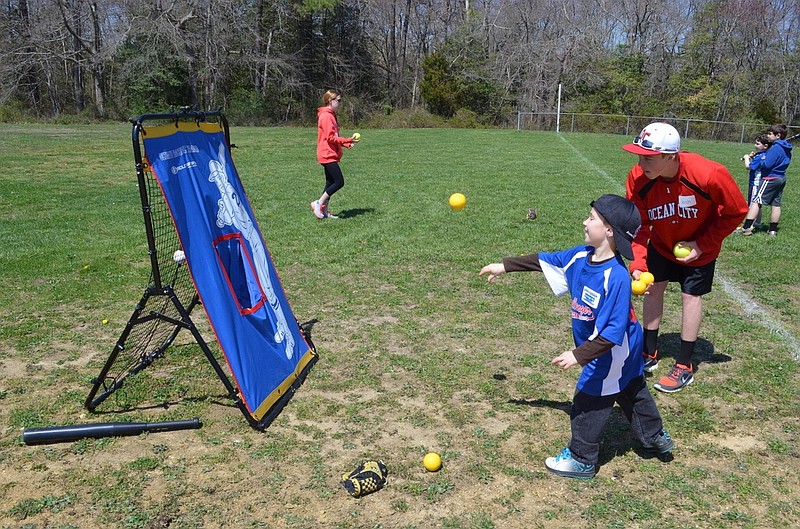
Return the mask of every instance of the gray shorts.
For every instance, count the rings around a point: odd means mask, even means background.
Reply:
[[[752,200],[760,205],[781,206],[782,195],[786,182],[785,176],[780,178],[763,178]]]

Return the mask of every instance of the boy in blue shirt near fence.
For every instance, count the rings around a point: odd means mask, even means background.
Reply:
[[[752,206],[756,194],[761,182],[761,165],[771,144],[766,133],[759,133],[754,140],[754,150],[742,157],[745,167],[749,170],[748,193],[747,200],[748,206]],[[753,226],[760,226],[761,222],[761,212],[760,209],[756,217]]]
[[[767,151],[766,156],[757,164],[749,163],[750,169],[757,169],[761,171],[761,182],[757,188],[742,228],[740,233],[745,236],[750,236],[753,232],[753,224],[763,205],[771,205],[769,233],[769,237],[776,237],[781,214],[782,195],[786,182],[786,171],[791,161],[793,145],[787,140],[787,127],[781,124],[771,126],[767,132],[767,138],[771,145]]]
[[[507,272],[528,271],[542,271],[554,293],[559,296],[570,292],[573,336],[576,347],[553,358],[551,363],[566,369],[579,364],[583,367],[573,399],[571,414],[572,440],[557,456],[546,458],[545,465],[549,471],[561,476],[586,479],[596,475],[602,434],[615,402],[619,404],[645,451],[655,454],[662,454],[673,450],[674,444],[664,428],[660,414],[646,384],[643,369],[643,331],[636,318],[631,300],[631,279],[621,255],[629,259],[633,257],[631,243],[640,228],[641,216],[633,203],[617,195],[604,195],[592,202],[589,217],[583,222],[586,244],[558,252],[504,258],[502,262],[485,265],[478,273],[490,281]]]

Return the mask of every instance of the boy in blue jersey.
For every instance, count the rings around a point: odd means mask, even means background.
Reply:
[[[645,451],[656,454],[666,453],[674,449],[674,443],[664,429],[660,414],[647,387],[643,371],[643,331],[636,318],[631,300],[631,279],[621,255],[629,259],[633,258],[631,243],[640,228],[641,216],[633,203],[617,195],[604,195],[592,202],[589,217],[583,222],[586,244],[558,252],[532,254],[527,256],[503,258],[503,262],[485,265],[478,275],[487,275],[490,282],[503,273],[522,271],[542,271],[555,295],[570,293],[573,337],[576,347],[553,358],[551,363],[566,369],[579,364],[583,368],[574,394],[571,415],[572,440],[557,456],[545,459],[547,470],[561,476],[576,478],[592,478],[596,473],[602,434],[615,402],[619,404]]]
[[[761,165],[767,154],[767,151],[771,145],[766,133],[761,133],[756,136],[754,143],[754,150],[748,154],[744,155],[742,158],[744,165],[749,171],[748,194],[747,198],[748,206],[752,206],[759,187],[761,182]],[[753,226],[760,226],[761,222],[761,212],[760,209],[755,219]]]

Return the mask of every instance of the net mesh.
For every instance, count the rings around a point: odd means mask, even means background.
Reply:
[[[166,201],[145,156],[143,160],[137,160],[139,171],[139,186],[144,186],[146,192],[141,196],[145,224],[153,235],[148,242],[151,257],[151,273],[145,293],[116,344],[114,349],[86,402],[91,410],[116,389],[129,376],[143,369],[162,356],[183,327],[180,323],[186,320],[179,307],[190,313],[197,303],[197,293],[185,262],[176,252],[183,251]],[[147,126],[158,126],[165,122],[149,122]],[[146,128],[142,127],[142,134],[146,134]]]

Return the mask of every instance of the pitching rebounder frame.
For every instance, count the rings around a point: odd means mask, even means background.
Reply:
[[[263,430],[276,418],[306,377],[318,357],[307,325],[299,325],[292,312],[230,156],[231,142],[227,120],[220,111],[187,111],[144,115],[133,120],[132,141],[151,270],[149,282],[86,399],[85,407],[92,412],[128,380],[164,356],[181,330],[186,329],[200,347],[231,398],[253,428]],[[224,368],[191,317],[196,306],[203,306],[228,369]]]

